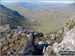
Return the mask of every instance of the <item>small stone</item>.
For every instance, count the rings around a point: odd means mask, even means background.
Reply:
[[[8,46],[3,46],[2,49],[3,52],[8,50]]]
[[[55,34],[51,34],[51,38],[52,40],[56,40],[56,35]]]
[[[3,45],[0,43],[0,51],[1,53],[1,49]]]
[[[0,42],[0,47],[1,49],[2,45]]]
[[[13,36],[13,40],[17,40],[18,37],[19,39],[19,34],[17,33],[16,32]]]
[[[8,45],[8,40],[3,40],[0,42],[4,45]]]
[[[9,55],[16,55],[17,53],[13,51],[10,51],[6,54]]]
[[[37,31],[31,30],[31,33],[35,33]]]
[[[43,37],[43,33],[41,32],[39,33],[40,37]]]
[[[52,42],[47,40],[46,42],[50,45],[51,43]]]
[[[51,56],[49,55],[53,54],[53,47],[52,46],[48,46],[44,51],[44,56]]]
[[[32,32],[29,30],[25,29],[23,32],[26,34],[30,34]]]
[[[19,40],[14,40],[13,42],[14,44],[18,44],[19,42]]]
[[[34,35],[36,37],[43,37],[43,33],[41,32],[35,32]]]

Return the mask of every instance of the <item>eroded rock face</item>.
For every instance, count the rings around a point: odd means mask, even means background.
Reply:
[[[44,56],[51,56],[49,55],[54,54],[53,51],[53,47],[49,45],[48,47],[43,49]]]
[[[36,46],[34,44],[35,38],[33,34],[31,33],[29,36],[29,38],[25,44],[24,43],[24,48],[22,50],[21,48],[20,55],[37,55],[38,53]]]
[[[58,53],[60,51],[75,51],[75,26],[73,29],[69,31],[64,33],[64,37],[63,40],[60,44],[56,43],[53,44],[55,54],[56,53]]]

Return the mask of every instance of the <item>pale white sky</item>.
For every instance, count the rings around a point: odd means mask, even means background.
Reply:
[[[52,2],[59,3],[57,2],[62,3],[74,3],[75,0],[1,0],[3,3],[3,1],[6,2],[10,2],[8,1],[12,2],[16,2],[14,1],[18,2],[23,1],[27,2],[36,1],[47,2]]]
[[[75,1],[73,0],[0,0],[3,1]]]

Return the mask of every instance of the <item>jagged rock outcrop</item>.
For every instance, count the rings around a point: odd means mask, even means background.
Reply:
[[[54,54],[53,51],[53,47],[49,45],[46,49],[45,46],[43,50],[44,56],[49,56],[53,54]]]
[[[65,32],[63,37],[64,37],[62,42],[60,44],[56,43],[53,44],[54,50],[55,53],[58,54],[60,50],[61,51],[75,51],[75,25],[74,28],[67,32]]]
[[[21,48],[20,55],[32,55],[30,56],[34,55],[37,55],[38,53],[37,49],[34,43],[35,39],[35,36],[33,34],[32,32],[29,36],[29,38],[25,44],[24,43],[24,48],[22,50]]]
[[[64,27],[64,32],[66,32],[70,30],[74,27],[75,23],[75,16],[72,16],[68,21]]]

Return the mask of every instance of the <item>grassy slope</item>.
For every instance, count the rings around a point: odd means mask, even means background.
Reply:
[[[52,6],[54,7],[50,6],[42,6],[38,8],[33,10],[29,10],[28,8],[24,8],[26,7],[19,5],[21,6],[17,5],[14,5],[16,6],[11,6],[12,9],[16,10],[22,15],[27,18],[28,18],[28,20],[31,26],[29,27],[28,28],[39,31],[46,33],[53,31],[56,31],[62,27],[63,27],[67,20],[71,17],[73,16],[71,15],[75,15],[75,13],[72,11],[73,10],[68,7],[70,6],[64,6],[66,5],[60,6]],[[15,9],[15,7],[16,7],[16,8]]]

